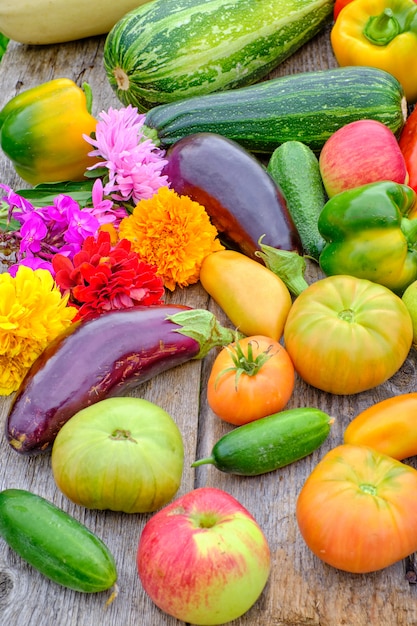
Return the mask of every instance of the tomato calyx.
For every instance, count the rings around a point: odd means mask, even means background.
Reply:
[[[244,352],[238,339],[235,343],[225,348],[228,351],[233,362],[233,366],[223,369],[218,375],[215,384],[216,387],[219,379],[228,372],[235,371],[235,389],[237,390],[240,377],[244,374],[251,376],[256,376],[264,365],[273,355],[271,352],[273,345],[269,345],[267,349],[261,352],[255,357],[253,351],[253,342],[258,343],[254,340],[251,340],[247,345],[247,353]]]
[[[360,484],[360,489],[363,493],[375,496],[377,495],[377,490],[375,486],[371,484],[365,483],[364,484]]]
[[[338,315],[339,318],[345,321],[350,323],[354,322],[355,318],[355,314],[353,310],[351,309],[343,309]]]
[[[112,440],[123,441],[132,441],[133,443],[137,443],[137,441],[133,438],[131,433],[129,430],[123,429],[116,429],[111,433],[110,437]]]

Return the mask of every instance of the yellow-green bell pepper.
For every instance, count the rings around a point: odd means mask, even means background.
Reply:
[[[78,181],[83,179],[85,170],[96,162],[88,153],[92,146],[83,138],[83,134],[89,135],[95,131],[97,122],[89,110],[91,100],[87,99],[86,92],[68,78],[58,78],[27,90],[12,98],[0,112],[0,146],[6,156],[11,160],[16,171],[24,180],[32,185],[68,181]]]
[[[326,275],[344,274],[366,279],[385,286],[400,296],[408,285],[417,279],[417,195],[413,189],[407,186],[389,181],[381,181],[354,188],[340,193],[332,197],[324,206],[318,220],[319,231],[326,242],[319,258],[320,267]]]
[[[401,83],[408,103],[413,103],[417,101],[417,4],[412,0],[355,0],[345,6],[338,15],[331,32],[331,44],[338,64],[342,66],[355,65],[365,65],[375,67],[389,72]]]

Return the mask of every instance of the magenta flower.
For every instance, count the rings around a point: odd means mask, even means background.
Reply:
[[[137,203],[142,199],[149,199],[161,186],[169,186],[168,178],[161,173],[166,164],[165,151],[155,146],[151,139],[146,138],[142,130],[146,115],[138,113],[136,107],[129,106],[116,110],[111,108],[106,112],[101,112],[94,137],[84,135],[84,139],[90,143],[95,149],[88,154],[103,160],[88,169],[92,170],[105,167],[108,171],[107,180],[104,187],[104,193],[111,196],[116,201]]]
[[[48,230],[46,225],[41,216],[34,211],[31,213],[23,215],[23,222],[20,231],[21,242],[20,245],[20,252],[35,254],[41,250],[41,242],[46,237]]]
[[[9,215],[20,223],[20,228],[12,233],[20,241],[16,256],[16,262],[8,269],[12,276],[20,264],[26,265],[34,269],[41,267],[46,268],[53,274],[51,259],[58,251],[71,259],[80,250],[84,241],[87,237],[96,235],[100,226],[100,221],[86,209],[81,209],[79,205],[72,197],[62,194],[55,197],[52,206],[35,207],[28,201],[17,194],[10,189],[2,186],[8,193],[2,200],[9,204]]]
[[[105,198],[103,184],[101,179],[97,178],[94,183],[92,190],[92,200],[93,208],[83,209],[88,212],[98,219],[100,225],[111,223],[116,229],[122,219],[128,216],[128,212],[124,207],[114,204],[113,200]]]

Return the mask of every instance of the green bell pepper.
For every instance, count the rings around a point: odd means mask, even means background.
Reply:
[[[326,242],[319,258],[320,267],[326,275],[345,274],[366,279],[385,286],[400,296],[408,285],[417,279],[417,194],[409,186],[388,181],[381,181],[350,189],[333,196],[324,206],[318,220],[318,229]]]

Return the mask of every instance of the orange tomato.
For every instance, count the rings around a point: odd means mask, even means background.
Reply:
[[[218,417],[225,421],[235,425],[241,425],[278,412],[283,409],[288,402],[293,392],[295,381],[295,373],[293,364],[285,348],[278,342],[268,337],[259,335],[246,337],[223,348],[214,361],[207,386],[207,398],[209,406]]]
[[[358,414],[350,423],[344,433],[344,443],[369,446],[380,452],[388,455],[398,460],[402,460],[417,454],[417,392],[392,397],[375,404]]]
[[[296,513],[299,529],[308,547],[321,560],[338,569],[353,573],[365,573],[380,570],[398,561],[417,550],[417,470],[369,447],[344,444],[333,449],[325,455],[308,477],[298,496]]]

